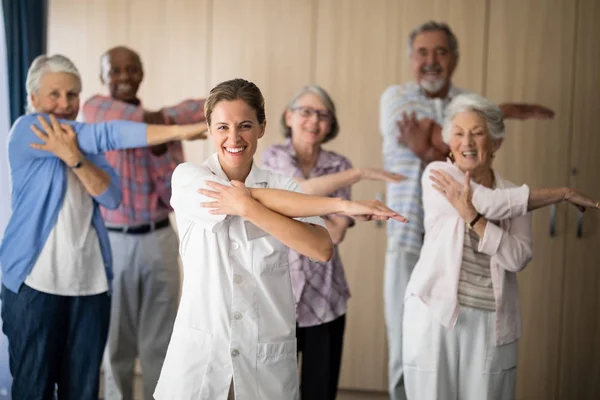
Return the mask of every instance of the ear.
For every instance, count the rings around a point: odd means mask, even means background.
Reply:
[[[288,127],[291,127],[293,112],[293,111],[288,108],[285,112],[285,122]]]
[[[492,152],[495,153],[499,150],[503,142],[503,139],[494,139],[492,142]]]
[[[30,95],[31,105],[32,105],[34,109],[38,109],[39,103],[39,99],[36,93],[32,92]]]
[[[258,137],[259,139],[263,137],[265,133],[266,129],[266,125],[267,121],[265,120],[264,120],[260,127],[260,129]]]

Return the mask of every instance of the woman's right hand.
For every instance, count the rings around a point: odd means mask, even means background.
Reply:
[[[360,175],[360,179],[382,181],[390,183],[396,183],[406,179],[406,176],[381,169],[377,168],[359,168]]]
[[[365,221],[374,220],[384,220],[393,219],[402,222],[408,222],[408,220],[403,216],[394,211],[378,200],[358,201],[352,201],[344,200],[343,210],[341,214],[353,217],[356,219]]]
[[[600,209],[600,201],[594,200],[584,194],[579,192],[574,189],[566,188],[565,193],[563,200],[568,202],[578,208],[582,212],[586,210],[587,208]]]

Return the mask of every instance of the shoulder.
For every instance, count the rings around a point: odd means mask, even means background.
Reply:
[[[207,166],[194,163],[190,162],[185,162],[178,165],[173,172],[172,177],[173,186],[180,185],[184,185],[190,181],[200,178],[204,179],[215,176],[210,170]]]
[[[83,107],[96,105],[103,102],[111,100],[112,99],[106,96],[96,94],[87,99],[84,103]]]
[[[274,172],[267,170],[262,170],[266,174],[267,186],[268,188],[285,190],[297,192],[302,192],[296,180],[287,176]]]
[[[272,157],[276,156],[289,155],[289,146],[287,142],[285,143],[280,143],[274,144],[266,148],[263,153],[263,159],[266,157]]]
[[[345,156],[341,154],[334,151],[322,149],[325,160],[328,167],[337,167],[340,169],[347,169],[352,167],[351,161]]]

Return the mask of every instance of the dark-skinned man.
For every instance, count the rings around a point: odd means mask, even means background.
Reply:
[[[164,145],[111,152],[106,153],[107,159],[120,176],[123,195],[122,204],[115,210],[102,209],[102,213],[109,233],[114,263],[114,277],[109,334],[104,358],[105,394],[106,399],[133,399],[135,361],[139,356],[143,377],[144,399],[150,399],[159,377],[177,312],[180,281],[180,270],[178,264],[178,239],[169,222],[172,171],[183,159],[181,142],[171,142]],[[125,47],[114,47],[101,56],[101,79],[111,97],[95,95],[85,103],[83,110],[86,121],[125,120],[140,121],[156,124],[190,124],[204,121],[204,100],[190,100],[154,112],[146,111],[138,97],[138,91],[144,75],[141,59],[135,51]]]

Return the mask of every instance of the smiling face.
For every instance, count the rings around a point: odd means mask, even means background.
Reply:
[[[487,173],[491,168],[494,153],[499,149],[502,140],[495,140],[490,136],[486,119],[480,113],[472,111],[464,111],[457,114],[452,121],[451,134],[449,142],[450,149],[456,164],[463,172],[469,171],[474,179],[478,175]]]
[[[258,122],[256,111],[243,100],[239,99],[231,101],[224,100],[217,103],[212,110],[210,119],[209,134],[215,145],[221,167],[229,179],[235,179],[244,182],[251,169],[254,155],[256,151],[258,139],[265,134],[266,121]]]
[[[435,30],[422,32],[415,36],[412,47],[410,57],[411,66],[415,79],[424,90],[429,94],[434,96],[445,90],[449,87],[451,78],[458,61],[456,55],[451,52],[447,34],[441,30]]]
[[[51,114],[55,115],[58,119],[75,120],[79,111],[81,84],[79,80],[75,75],[64,72],[45,72],[40,79],[40,85],[38,90],[31,94],[31,105],[36,112]]]
[[[107,87],[112,98],[129,103],[137,103],[137,93],[140,85],[143,79],[143,70],[141,61],[138,55],[130,49],[122,47],[118,47],[108,51],[101,59],[101,81]]]
[[[331,130],[332,126],[332,114],[326,106],[320,96],[311,92],[307,92],[298,99],[292,108],[286,111],[286,124],[291,128],[291,136],[294,143],[302,144],[311,146],[320,145]]]

